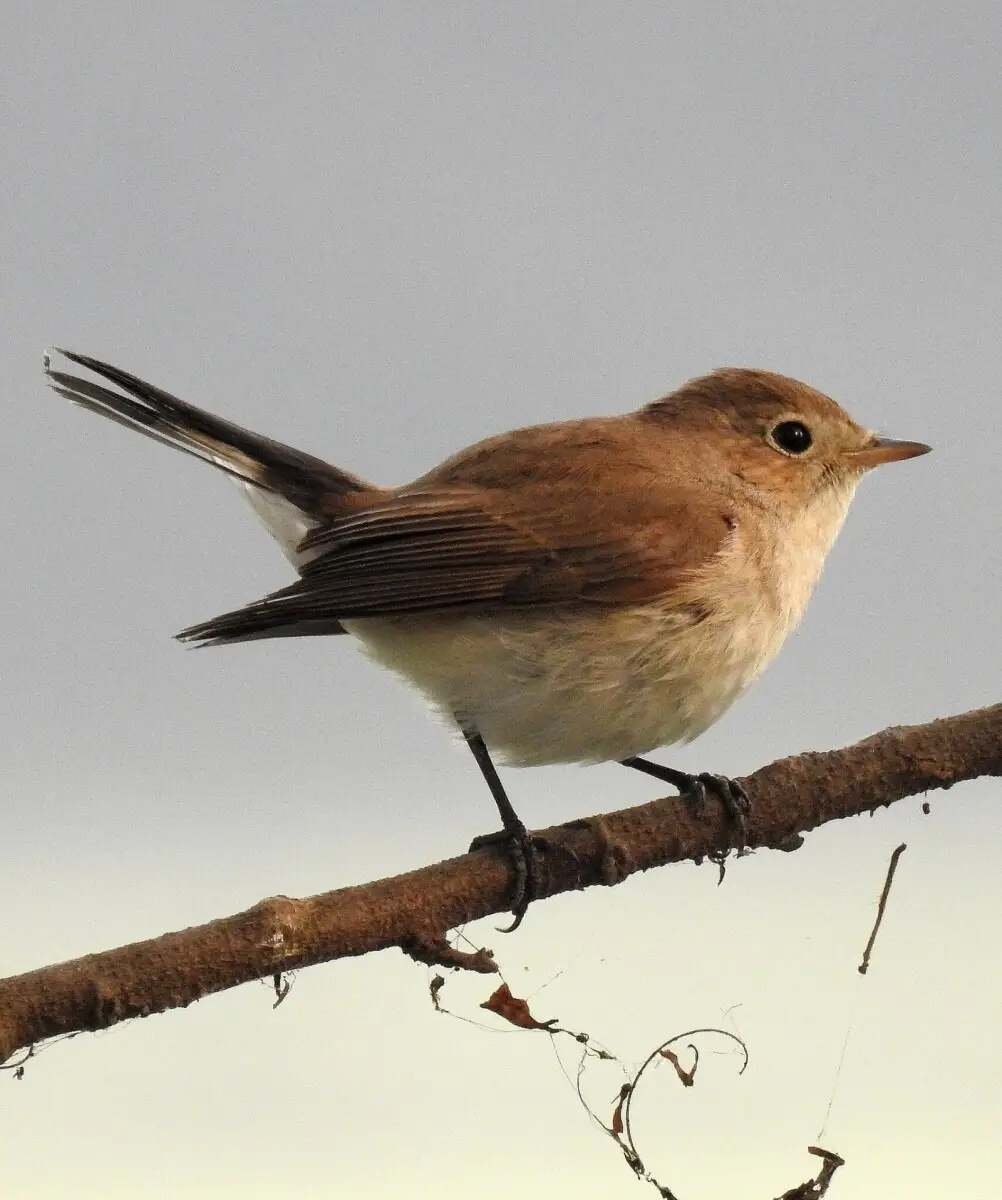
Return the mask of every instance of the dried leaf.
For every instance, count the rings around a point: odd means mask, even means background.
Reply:
[[[689,1087],[693,1086],[695,1073],[698,1062],[698,1052],[691,1069],[687,1070],[682,1067],[676,1054],[669,1048],[665,1048],[660,1051],[660,1055],[672,1064],[680,1080],[684,1086]],[[695,1051],[695,1046],[690,1048]]]
[[[554,1018],[544,1021],[538,1021],[533,1017],[525,1000],[513,996],[507,984],[501,984],[487,1001],[483,1002],[479,1007],[493,1012],[502,1017],[515,1026],[526,1029],[535,1029],[552,1030],[558,1019]]]
[[[624,1125],[622,1113],[625,1102],[632,1090],[631,1085],[627,1083],[621,1087],[619,1098],[615,1108],[611,1127],[613,1134],[617,1137],[621,1136],[624,1131]]]

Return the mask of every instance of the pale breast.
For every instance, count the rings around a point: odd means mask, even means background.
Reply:
[[[617,760],[696,735],[717,718],[754,676],[772,632],[764,635],[736,617],[652,606],[616,610],[509,614],[501,617],[401,618],[344,622],[376,660],[413,682],[446,717],[459,716],[480,730],[490,748],[514,765]]]

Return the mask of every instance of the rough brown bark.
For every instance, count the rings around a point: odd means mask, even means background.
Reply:
[[[490,950],[467,953],[449,947],[445,934],[455,926],[506,910],[511,880],[507,860],[483,849],[402,875],[305,899],[272,897],[244,912],[206,924],[0,981],[0,1062],[43,1039],[65,1033],[106,1028],[121,1021],[178,1007],[242,983],[308,965],[396,946],[420,961],[489,972],[495,969]],[[973,777],[1002,775],[1002,708],[1001,704],[918,726],[889,728],[851,747],[820,753],[807,753],[774,762],[742,780],[752,803],[746,840],[750,847],[796,849],[800,834],[828,821],[858,814],[928,790],[946,788]],[[730,847],[734,829],[714,804],[698,816],[672,797],[544,830],[545,895],[621,881],[634,872],[679,861],[723,854]]]

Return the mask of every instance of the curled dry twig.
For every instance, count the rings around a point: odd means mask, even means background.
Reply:
[[[512,993],[507,983],[502,983],[480,1007],[496,1014],[518,1029],[569,1037],[583,1047],[574,1086],[579,1100],[593,1122],[616,1141],[630,1170],[640,1179],[650,1183],[664,1200],[679,1200],[671,1188],[657,1180],[646,1166],[636,1146],[631,1121],[632,1107],[640,1081],[652,1065],[660,1061],[669,1061],[683,1087],[693,1086],[699,1061],[698,1046],[690,1041],[687,1047],[693,1054],[692,1067],[683,1067],[674,1046],[688,1039],[714,1035],[733,1041],[742,1051],[742,1062],[738,1074],[743,1074],[749,1062],[749,1053],[745,1042],[734,1033],[717,1027],[698,1028],[674,1035],[652,1050],[637,1070],[620,1088],[611,1121],[608,1126],[591,1107],[582,1092],[582,1077],[585,1065],[589,1060],[606,1060],[622,1064],[610,1051],[594,1046],[591,1036],[559,1026],[556,1018],[537,1019],[532,1013],[528,1002]],[[811,1146],[808,1152],[826,1159],[818,1177],[786,1192],[778,1200],[819,1200],[826,1193],[834,1171],[844,1162],[837,1154]],[[459,1015],[443,1007],[440,995],[446,980],[437,974],[430,984],[431,998],[436,1011],[455,1017]]]
[[[695,1045],[690,1045],[694,1058],[693,1066],[688,1070],[683,1069],[672,1046],[686,1039],[704,1035],[716,1035],[732,1041],[740,1047],[744,1059],[738,1073],[742,1075],[748,1064],[749,1058],[747,1046],[737,1034],[715,1027],[705,1027],[691,1030],[675,1035],[663,1042],[649,1054],[635,1074],[631,1082],[623,1087],[610,1132],[622,1149],[627,1163],[638,1177],[651,1183],[666,1200],[678,1200],[670,1188],[659,1182],[644,1164],[635,1142],[631,1122],[632,1106],[640,1080],[651,1065],[660,1059],[671,1062],[683,1086],[692,1087],[698,1062],[698,1050]],[[617,1124],[621,1127],[617,1134]]]

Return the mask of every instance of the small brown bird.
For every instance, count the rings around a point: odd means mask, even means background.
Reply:
[[[497,776],[487,747],[511,765],[619,761],[701,797],[709,785],[739,818],[746,799],[737,784],[716,775],[691,776],[641,759],[654,748],[694,738],[718,719],[775,655],[803,612],[862,474],[874,466],[925,454],[928,445],[884,439],[859,426],[832,399],[793,379],[759,370],[719,369],[628,415],[570,421],[505,433],[463,450],[408,486],[382,489],[325,462],[222,420],[98,359],[63,351],[65,357],[117,386],[118,391],[44,365],[54,390],[83,406],[210,463],[240,482],[257,513],[299,573],[298,581],[263,599],[182,631],[181,641],[210,645],[273,637],[352,633],[382,663],[412,683],[463,731],[497,803],[516,865],[515,929],[536,887],[534,846]]]

